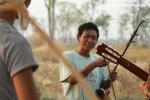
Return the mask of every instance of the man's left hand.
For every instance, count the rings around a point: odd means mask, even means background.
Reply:
[[[114,82],[116,80],[117,76],[117,72],[113,71],[112,71],[109,76],[111,81]]]

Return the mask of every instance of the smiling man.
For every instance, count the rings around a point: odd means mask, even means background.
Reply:
[[[75,49],[71,51],[67,51],[63,53],[64,57],[70,61],[75,67],[75,69],[79,71],[92,88],[93,92],[100,88],[106,87],[105,89],[110,87],[111,83],[115,80],[116,80],[117,75],[116,72],[111,73],[110,77],[106,66],[107,64],[107,62],[102,58],[96,54],[92,54],[89,52],[93,49],[97,42],[99,37],[99,31],[97,27],[94,23],[90,22],[86,23],[85,23],[79,26],[78,30],[77,39],[79,43],[79,44],[76,49]],[[63,92],[67,99],[72,100],[88,100],[87,96],[83,93],[83,91],[81,87],[79,87],[78,83],[75,79],[74,75],[67,69],[63,63],[61,63],[60,66],[60,81],[62,82]],[[105,82],[105,84],[107,80],[107,84],[104,85],[103,83]]]

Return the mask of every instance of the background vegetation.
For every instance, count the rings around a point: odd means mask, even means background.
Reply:
[[[149,20],[150,11],[149,13],[150,7],[147,5],[150,3],[149,0],[130,0],[124,3],[127,5],[124,10],[115,22],[118,26],[117,34],[115,39],[108,38],[111,34],[110,30],[110,26],[115,29],[112,22],[114,19],[103,7],[107,4],[107,0],[86,0],[82,5],[78,6],[73,3],[65,1],[53,0],[45,0],[45,5],[47,9],[48,17],[47,16],[48,21],[48,25],[46,28],[51,38],[55,40],[61,51],[70,50],[76,47],[77,43],[75,36],[76,36],[76,32],[78,25],[84,22],[91,21],[97,24],[99,28],[101,34],[100,39],[97,44],[104,42],[108,44],[115,49],[121,54],[122,53],[129,38],[131,34],[135,29],[139,22],[143,19],[146,21],[140,28],[138,32],[140,35],[135,38],[135,42],[128,50],[124,57],[130,61],[134,63],[143,69],[147,71],[150,63],[150,43],[149,45],[150,37],[149,33],[150,29],[150,24]],[[39,69],[34,75],[37,87],[42,100],[65,100],[65,97],[63,96],[61,86],[59,80],[59,61],[57,61],[55,57],[52,57],[49,52],[49,49],[46,43],[40,39],[36,32],[32,32],[34,33],[28,38],[31,44],[35,58],[39,65]],[[123,67],[119,66],[118,70],[117,68],[118,76],[117,80],[114,84],[115,90],[117,96],[117,100],[145,100],[144,96],[139,90],[139,84],[143,82],[131,73],[124,69]],[[110,94],[111,100],[113,100],[113,96],[112,91]],[[112,69],[114,65],[112,63],[111,67]],[[38,20],[38,18],[35,19]],[[39,24],[42,25],[42,23]]]
[[[37,42],[33,41],[35,38],[37,36],[34,36],[34,38],[31,38],[30,41],[32,45],[33,49],[33,52],[37,61],[39,65],[39,67],[38,71],[34,74],[35,80],[37,84],[37,87],[41,96],[41,100],[66,100],[62,93],[62,90],[61,85],[59,81],[59,60],[58,62],[55,58],[51,58],[51,55],[49,55],[48,47],[44,44],[40,45],[42,43],[41,41],[38,45]],[[117,100],[144,100],[144,95],[140,92],[139,88],[139,84],[143,83],[142,82],[141,80],[131,73],[122,67],[120,65],[117,70],[118,74],[118,76],[117,80],[114,84],[115,91],[117,96]],[[146,71],[148,71],[149,64],[150,60],[150,48],[136,47],[130,47],[125,56],[125,58],[126,58],[140,67]],[[68,50],[72,50],[74,47],[75,49],[76,44],[72,45],[73,44],[58,44],[56,45],[60,45],[60,49],[63,51]],[[121,53],[122,52],[124,47],[122,46],[116,45],[112,46],[119,52]],[[112,100],[113,100],[113,94],[112,90],[110,95],[111,99]],[[112,64],[110,69],[114,68],[115,65]]]

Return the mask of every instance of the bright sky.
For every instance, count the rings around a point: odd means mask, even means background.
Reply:
[[[37,18],[46,18],[47,11],[45,5],[44,0],[32,0],[30,5],[28,9],[29,9],[30,15],[32,15],[36,17]]]
[[[29,11],[31,14],[32,15],[37,17],[38,18],[43,18],[47,17],[45,16],[47,12],[44,2],[44,0],[32,0],[31,5],[29,7]],[[116,15],[116,14],[114,13],[119,12],[121,11],[122,10],[117,8],[122,8],[121,5],[122,3],[123,5],[125,1],[130,1],[128,0],[108,0],[108,2],[106,6],[105,5],[105,9],[108,9],[109,13]],[[79,5],[87,0],[56,0],[59,1],[65,1],[72,2],[78,5]]]
[[[100,9],[106,9],[106,10],[113,18],[112,26],[110,26],[109,32],[113,34],[110,36],[109,34],[110,38],[117,38],[117,28],[118,30],[117,22],[119,18],[119,16],[124,10],[126,6],[130,6],[133,4],[129,3],[132,1],[128,0],[107,0],[108,2],[107,4],[100,7]],[[45,21],[44,25],[45,23],[46,25],[47,20],[46,22],[47,18],[47,12],[44,2],[44,0],[32,0],[30,7],[29,5],[29,9],[30,15],[31,15],[35,17],[39,20],[41,20],[41,19]],[[80,3],[85,3],[83,2],[87,0],[56,0],[59,1],[67,1],[72,2],[78,5],[82,4]],[[130,2],[127,4],[125,4],[125,2]]]

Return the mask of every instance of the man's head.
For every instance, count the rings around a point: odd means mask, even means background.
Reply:
[[[20,24],[22,28],[22,29],[26,29],[28,25],[29,21],[28,17],[26,16],[28,16],[28,12],[26,8],[28,7],[31,1],[32,0],[0,0],[0,17],[1,19],[5,19],[6,20],[12,24],[13,24],[14,20],[18,18],[20,22]]]
[[[83,50],[89,51],[95,46],[98,40],[99,36],[99,31],[97,27],[94,23],[90,22],[82,24],[81,24],[78,29],[77,40],[78,38],[80,48],[85,49]]]
[[[25,3],[26,7],[28,7],[30,5],[31,1],[32,0],[26,0]]]
[[[19,3],[24,3],[26,6],[27,8],[30,4],[31,2],[31,0],[15,0]],[[0,0],[0,5],[8,2],[11,2],[11,0]]]
[[[96,31],[97,37],[97,41],[99,37],[99,32],[98,28],[95,24],[91,22],[89,22],[81,24],[78,28],[78,31],[77,38],[81,36],[83,33],[83,31],[88,30],[92,30]]]

